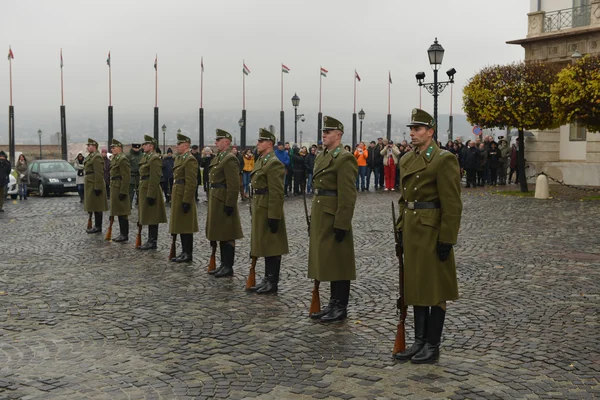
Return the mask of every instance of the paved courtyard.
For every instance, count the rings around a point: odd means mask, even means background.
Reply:
[[[76,196],[45,198],[32,197],[26,202],[7,202],[0,220],[0,399],[198,399],[213,398],[308,399],[312,398],[355,399],[521,399],[544,398],[575,399],[600,398],[600,272],[599,203],[562,200],[545,201],[489,194],[483,191],[465,191],[463,221],[456,250],[461,300],[449,304],[440,362],[435,365],[400,364],[391,359],[396,323],[397,264],[392,245],[391,202],[399,197],[397,193],[360,193],[354,220],[358,279],[352,286],[348,320],[327,326],[307,318],[312,286],[306,276],[308,243],[301,197],[288,199],[285,206],[291,254],[284,257],[279,295],[259,296],[243,291],[249,263],[249,217],[247,205],[240,205],[246,238],[239,242],[234,278],[216,279],[205,273],[211,247],[202,234],[195,235],[194,263],[189,266],[167,262],[170,242],[166,224],[159,228],[159,251],[141,252],[134,249],[135,233],[128,244],[106,243],[101,235],[86,235],[87,216]],[[200,226],[205,225],[206,203],[199,204]],[[408,317],[409,346],[412,341],[412,309]],[[322,285],[321,300],[328,299],[328,285]],[[257,272],[264,271],[261,260]]]

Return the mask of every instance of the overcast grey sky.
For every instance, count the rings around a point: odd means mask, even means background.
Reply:
[[[387,91],[388,69],[392,75],[392,115],[408,117],[411,108],[419,105],[419,90],[414,77],[417,71],[426,71],[428,81],[433,78],[426,51],[436,36],[446,51],[440,77],[446,78],[445,71],[453,66],[457,71],[454,93],[454,113],[462,113],[462,86],[483,66],[522,60],[525,54],[520,46],[506,45],[505,41],[526,37],[529,2],[525,0],[422,0],[418,1],[392,0],[309,0],[299,1],[277,0],[101,0],[22,0],[5,2],[0,20],[0,36],[5,55],[11,44],[15,57],[13,64],[13,102],[18,113],[57,114],[60,103],[59,51],[63,48],[66,115],[105,114],[108,103],[108,81],[107,52],[111,51],[114,108],[117,113],[148,113],[150,119],[154,102],[154,57],[158,54],[160,115],[193,112],[199,108],[200,86],[200,57],[204,57],[204,106],[206,110],[230,110],[238,117],[242,104],[242,58],[252,71],[246,80],[246,110],[273,111],[273,124],[277,126],[280,107],[281,62],[292,70],[285,78],[285,112],[293,113],[290,98],[296,91],[301,99],[300,112],[317,112],[320,65],[329,70],[328,77],[323,79],[323,113],[352,112],[354,68],[363,80],[358,85],[358,109],[364,108],[368,118],[385,120],[387,112]],[[6,121],[9,101],[9,64],[5,61],[0,68],[0,118]],[[440,113],[449,113],[450,93],[449,89],[440,96]],[[432,111],[433,97],[423,90],[423,108]]]

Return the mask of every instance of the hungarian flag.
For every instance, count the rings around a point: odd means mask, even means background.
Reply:
[[[355,77],[360,83],[361,79],[359,75],[355,69]]]
[[[249,69],[245,64],[244,62],[243,64],[243,71],[244,75],[249,75],[250,71]]]
[[[60,55],[60,68],[63,68],[63,61],[62,50],[61,48]]]
[[[389,73],[389,83],[392,84],[393,82],[392,81],[391,74],[391,70]]]
[[[9,46],[8,58],[9,60],[14,59],[14,55],[10,47]]]
[[[328,70],[325,69],[321,67],[320,70],[320,75],[324,77],[327,77]]]
[[[202,74],[204,72],[203,57],[201,57],[201,70]]]
[[[282,72],[284,73],[288,73],[290,72],[290,68],[289,68],[283,64],[282,65]]]
[[[157,70],[157,55],[156,55],[154,63],[154,69]]]
[[[109,51],[106,61],[107,64],[110,68],[111,62],[111,58],[110,51]]]

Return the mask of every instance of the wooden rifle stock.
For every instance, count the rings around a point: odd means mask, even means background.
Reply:
[[[396,219],[394,203],[392,202],[393,231],[395,240],[395,247],[399,265],[399,287],[396,307],[399,314],[399,319],[393,351],[393,355],[402,352],[406,350],[405,331],[405,324],[407,313],[407,307],[405,303],[404,292],[404,279],[403,246],[396,227]]]
[[[138,248],[141,246],[141,237],[142,225],[138,222],[137,224],[138,230],[136,238],[135,247]]]
[[[211,248],[212,246],[211,254],[207,270],[208,270],[208,272],[214,271],[216,268],[216,251],[217,245],[216,241],[211,241]]]
[[[176,257],[176,234],[172,234],[172,241],[169,255],[168,259],[170,260]]]
[[[320,304],[320,298],[319,291],[320,281],[315,279],[313,288],[312,293],[311,306],[310,304],[309,314],[311,314],[316,313],[321,311]]]
[[[257,257],[252,256],[251,259],[251,264],[248,278],[247,279],[246,285],[245,289],[248,290],[256,285],[255,269],[257,261]]]
[[[89,212],[88,215],[87,230],[92,229],[92,212]]]
[[[110,241],[112,237],[112,228],[114,221],[114,216],[110,216],[109,221],[110,219],[110,223],[105,237],[105,240]]]

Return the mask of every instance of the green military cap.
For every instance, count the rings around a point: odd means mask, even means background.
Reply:
[[[93,139],[89,138],[88,139],[87,145],[92,145],[98,147],[98,142]]]
[[[178,132],[177,135],[177,144],[186,143],[190,143],[191,145],[191,139],[185,135],[182,134]]]
[[[123,148],[123,144],[117,140],[113,138],[112,141],[111,146],[110,144],[111,149],[113,147],[119,147]]]
[[[434,118],[428,113],[421,109],[413,108],[411,115],[411,122],[406,127],[417,126],[426,126],[434,129],[435,123]]]
[[[228,132],[224,130],[216,128],[216,140],[224,138],[231,140],[232,140],[232,135]]]
[[[151,136],[147,135],[144,135],[144,142],[141,144],[155,144],[153,145],[157,146],[156,140]]]
[[[275,135],[268,130],[263,128],[260,128],[259,131],[258,141],[264,140],[268,140],[273,142],[274,145],[276,141]]]
[[[343,132],[344,132],[344,127],[342,123],[338,120],[332,117],[328,116],[324,116],[323,119],[323,126],[322,130],[324,131],[331,130],[339,130]]]

